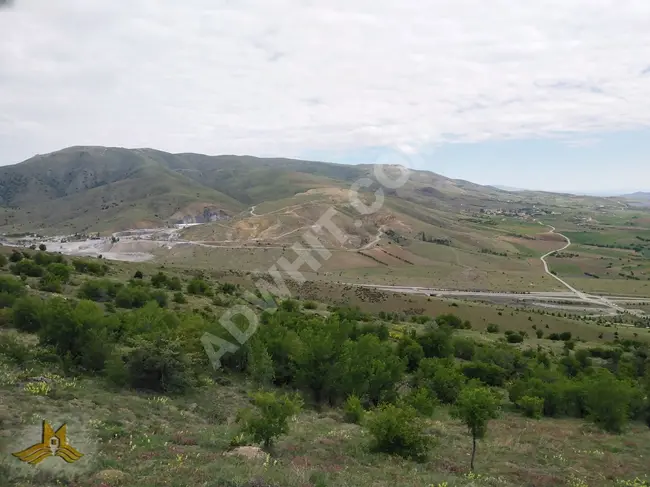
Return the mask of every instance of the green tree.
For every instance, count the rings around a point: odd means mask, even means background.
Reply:
[[[393,399],[396,395],[396,386],[403,377],[406,367],[405,362],[396,355],[389,343],[382,342],[375,335],[364,335],[357,341],[348,340],[344,343],[339,364],[339,372],[338,381],[344,395],[356,394],[360,397],[366,397],[373,405],[377,405],[381,402]]]
[[[465,377],[452,359],[433,359],[429,358],[421,361],[420,366],[414,377],[414,384],[418,387],[425,387],[432,391],[441,402],[449,404],[453,404],[456,400],[465,382]]]
[[[3,254],[0,254],[0,267],[4,267],[7,265],[8,261],[7,257]]]
[[[397,351],[399,356],[406,361],[408,371],[411,372],[415,371],[418,367],[420,362],[424,357],[424,351],[421,345],[411,337],[403,336],[398,343]]]
[[[42,243],[39,246],[39,250],[45,252],[47,249],[46,245]]]
[[[473,471],[476,451],[476,445],[477,439],[483,439],[487,433],[489,420],[498,417],[499,409],[499,402],[496,396],[486,387],[469,386],[462,390],[454,407],[451,412],[453,417],[463,422],[468,428],[469,432],[472,436],[472,450],[470,466]]]
[[[279,396],[274,392],[256,392],[250,397],[255,408],[247,408],[239,411],[237,421],[242,424],[242,432],[249,435],[257,442],[262,442],[266,450],[270,449],[277,438],[288,433],[289,429],[289,419],[299,413],[303,405],[302,399],[296,395],[292,396],[286,395]]]
[[[607,431],[614,433],[621,433],[629,418],[629,411],[634,392],[632,385],[627,381],[617,379],[612,373],[605,369],[597,369],[592,376],[586,377],[584,387],[585,403],[589,419]]]
[[[249,357],[247,363],[247,372],[256,383],[261,386],[267,386],[273,383],[275,377],[274,366],[272,358],[262,341],[256,337],[250,341]]]
[[[415,409],[409,406],[398,406],[390,404],[384,404],[373,412],[367,423],[368,429],[373,438],[372,448],[376,451],[397,455],[418,461],[424,461],[433,443],[430,437],[423,433],[426,429],[425,425]]]

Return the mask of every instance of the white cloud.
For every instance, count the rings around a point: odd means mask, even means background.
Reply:
[[[540,0],[532,3],[515,0],[399,0],[183,0],[115,0],[108,2],[81,0],[15,0],[13,9],[0,9],[0,163],[12,163],[36,153],[79,144],[146,146],[172,151],[293,155],[308,149],[343,149],[379,145],[410,146],[440,142],[448,134],[465,141],[543,135],[565,130],[583,133],[650,126],[650,76],[646,74],[650,65],[650,3],[646,0]]]

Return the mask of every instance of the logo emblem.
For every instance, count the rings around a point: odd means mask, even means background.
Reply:
[[[84,455],[67,443],[66,433],[68,425],[64,424],[55,432],[50,424],[43,420],[42,442],[34,445],[22,451],[11,454],[20,460],[34,466],[50,456],[58,456],[68,463],[72,463],[80,459]]]

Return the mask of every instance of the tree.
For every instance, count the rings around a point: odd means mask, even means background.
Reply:
[[[46,252],[47,248],[45,244],[41,243],[39,246],[39,250],[44,252],[45,250]]]
[[[338,377],[338,382],[344,395],[356,394],[360,397],[365,397],[374,405],[378,405],[380,402],[390,400],[396,396],[396,386],[402,378],[406,368],[406,363],[395,354],[390,344],[381,341],[375,335],[364,335],[357,341],[348,340],[344,343],[340,361],[340,373]]]
[[[418,387],[425,387],[432,391],[441,402],[449,404],[453,404],[456,400],[465,382],[465,378],[453,361],[449,359],[423,359],[420,363],[420,367],[416,373],[414,379],[414,384]]]
[[[630,405],[634,391],[632,386],[629,382],[617,379],[612,373],[605,369],[598,369],[586,379],[584,390],[586,407],[589,419],[607,431],[614,433],[621,433],[628,420]]]
[[[424,357],[424,351],[421,345],[411,337],[405,336],[400,339],[397,349],[397,352],[400,357],[406,361],[408,371],[411,372],[415,371],[418,367],[420,362]]]
[[[134,275],[134,279],[143,279],[143,273],[139,270],[137,270]]]
[[[488,427],[489,420],[498,417],[499,409],[499,402],[497,398],[488,388],[484,387],[470,386],[462,390],[454,407],[451,412],[453,417],[462,421],[468,428],[469,432],[472,436],[472,441],[471,470],[474,470],[474,462],[476,450],[476,441],[485,437]]]
[[[258,392],[251,395],[251,400],[255,408],[248,408],[238,411],[237,422],[242,424],[242,432],[252,436],[256,442],[262,442],[267,450],[272,448],[274,442],[279,436],[289,433],[289,419],[299,413],[302,408],[303,400],[297,395],[292,396],[286,395],[279,396],[274,392]]]

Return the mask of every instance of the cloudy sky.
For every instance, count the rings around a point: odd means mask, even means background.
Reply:
[[[403,150],[412,166],[478,182],[536,189],[589,191],[650,190],[650,1],[644,0],[227,0],[13,0],[13,7],[0,9],[0,164],[10,164],[71,145],[101,145],[156,148],[174,152],[226,153],[314,158],[343,162],[372,162],[379,154]]]

